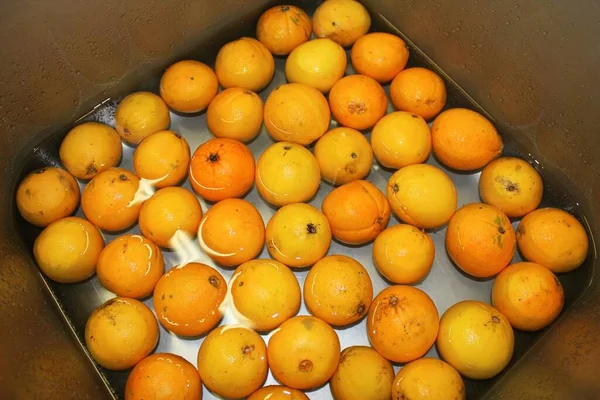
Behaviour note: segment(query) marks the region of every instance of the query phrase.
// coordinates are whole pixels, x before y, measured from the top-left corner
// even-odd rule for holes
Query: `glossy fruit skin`
[[[447,96],[445,85],[441,77],[434,72],[428,69],[420,67],[414,67],[403,70],[394,77],[390,86],[390,97],[394,106],[397,110],[413,113],[420,116],[426,120],[430,120],[440,113],[446,104]]]
[[[271,53],[275,55],[287,55],[298,46],[308,41],[312,31],[312,24],[310,18],[305,11],[298,7],[291,5],[281,5],[272,7],[263,13],[259,19],[256,32],[257,39],[266,46]]]
[[[459,373],[449,364],[441,360],[433,358],[422,358],[411,362],[402,367],[394,380],[392,390],[392,399],[405,398],[420,400],[434,399],[447,400],[462,400],[466,399],[466,392],[464,383]]]
[[[382,84],[389,82],[404,69],[409,57],[409,49],[405,42],[397,36],[392,34],[381,32],[373,32],[360,37],[354,44],[352,48],[351,55],[352,65],[358,74],[366,75],[376,80]]]
[[[167,106],[160,96],[150,92],[144,91],[133,93],[125,97],[119,104],[115,113],[115,130],[124,141],[130,145],[136,145],[149,135],[169,128],[170,122],[170,114]]]
[[[255,138],[260,132],[262,126],[264,109],[262,100],[256,93],[246,89],[232,87],[221,92],[213,99],[208,107],[207,114],[207,124],[210,131],[215,137],[228,138],[238,140],[244,143],[248,142]]]
[[[201,62],[193,60],[183,60],[173,64],[166,69],[161,78],[160,85],[160,94],[162,98],[169,107],[177,112],[186,113],[196,113],[206,109],[217,93],[219,84],[215,72],[207,65]]]
[[[327,37],[344,47],[350,46],[358,39],[367,33],[371,25],[371,19],[369,13],[360,2],[351,0],[329,0],[320,4],[317,8],[313,16],[313,29],[314,33],[317,38]]]
[[[266,47],[259,41],[253,38],[247,37],[243,37],[226,44],[220,49],[217,55],[215,65],[215,71],[220,85],[224,88],[238,87],[256,92],[260,91],[269,84],[273,77],[275,68],[274,60],[272,55]]]

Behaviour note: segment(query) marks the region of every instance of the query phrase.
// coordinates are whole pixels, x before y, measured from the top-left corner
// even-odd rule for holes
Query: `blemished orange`
[[[65,169],[77,178],[86,180],[90,179],[98,173],[109,168],[117,166],[121,160],[122,154],[122,148],[121,139],[114,129],[108,125],[96,122],[85,122],[76,126],[70,130],[61,143],[59,151],[60,160]]]
[[[559,280],[550,270],[539,264],[527,262],[521,262],[510,265],[499,274],[494,281],[492,289],[492,305],[505,316],[514,328],[526,331],[535,331],[545,328],[560,314],[564,304],[564,292]]]
[[[274,140],[296,143],[306,146],[318,139],[329,129],[331,113],[327,100],[320,91],[312,87],[298,83],[287,83],[279,86],[270,93],[265,103],[264,110],[264,124],[267,131]]]
[[[151,295],[156,284],[164,272],[164,261],[160,249],[151,241],[141,235],[127,234],[114,239],[104,247],[97,260],[97,274],[99,282],[107,289],[119,296],[139,299]]]
[[[186,113],[194,113],[202,111],[207,108],[209,104],[216,95],[218,90],[219,83],[215,72],[207,65],[199,61],[193,60],[183,60],[170,65],[163,74],[160,81],[160,94],[162,98],[169,107],[177,112]]]
[[[337,334],[330,325],[318,318],[310,316],[297,316],[286,321],[280,327],[270,338],[268,345],[268,359],[272,374],[281,383],[291,388],[303,390],[310,390],[324,385],[331,377],[337,368],[340,357],[340,343]]]
[[[76,180],[69,172],[61,168],[53,167],[45,167],[40,169],[35,170],[27,175],[19,184],[16,195],[16,201],[18,210],[21,216],[28,222],[39,227],[45,227],[58,220],[71,215],[75,211],[78,206],[80,198],[80,191]]]
[[[589,240],[585,227],[571,214],[559,208],[548,207],[533,211],[525,216],[519,224],[516,236],[519,249],[525,260],[540,264],[556,273],[564,273],[574,270],[583,264],[588,254],[589,246]]]
[[[291,5],[279,5],[271,8],[264,12],[258,20],[256,34],[258,40],[274,55],[287,55],[295,48],[308,40],[312,31],[312,24],[310,18],[305,11],[298,7]]]
[[[153,298],[153,305],[159,321],[166,329],[178,335],[186,337],[193,337],[201,335],[213,329],[221,320],[223,313],[221,308],[227,292],[227,283],[218,271],[208,265],[193,262],[174,267],[161,277],[155,287]]]
[[[152,134],[169,128],[170,122],[170,116],[168,108],[166,104],[161,97],[153,93],[145,91],[139,91],[131,94],[125,97],[119,104],[115,113],[115,130],[124,141],[130,145],[136,145],[146,137]]]
[[[151,353],[158,343],[159,333],[158,324],[154,315],[148,307],[138,300],[122,297],[117,297],[107,301],[94,310],[86,322],[85,331],[85,344],[93,359],[102,367],[112,370],[125,370],[131,368]]]
[[[100,229],[111,232],[121,231],[131,226],[137,221],[142,203],[137,196],[140,180],[133,172],[120,168],[110,168],[96,175],[84,188],[81,199],[81,207],[87,219]]]
[[[36,239],[34,243],[34,257],[41,271],[49,278],[57,282],[66,283],[78,282],[86,279],[94,274],[98,257],[104,246],[104,239],[96,227],[87,220],[77,217],[66,217],[52,223],[45,228]]]
[[[405,363],[419,358],[426,354],[435,342],[439,327],[439,315],[435,304],[425,292],[412,286],[397,285],[385,288],[374,299],[370,307],[367,319],[367,332],[371,345],[384,357],[393,362]]]
[[[390,219],[390,206],[385,196],[378,188],[368,181],[364,180],[355,180],[339,187],[330,192],[323,200],[321,208],[323,213],[327,218],[334,238],[344,243],[355,245],[365,244],[375,239],[379,233],[385,229]]]
[[[431,131],[432,137],[432,147],[435,155],[439,161],[447,167],[461,171],[479,170],[501,155],[503,148],[503,141],[490,121],[480,114],[472,110],[461,108],[453,108],[443,112],[434,120]]]
[[[225,44],[220,50],[217,55],[215,65],[215,71],[219,82],[224,89],[232,87],[238,87],[256,92],[267,86],[272,79],[274,74],[275,68],[274,58],[268,49],[259,41],[253,38],[247,37],[243,37]]]
[[[319,38],[324,37],[330,38],[344,47],[351,46],[358,39],[369,31],[371,24],[371,19],[367,10],[360,2],[352,0],[329,0],[320,4],[317,8],[313,16],[313,29],[315,36]]]
[[[178,355],[167,353],[156,353],[146,357],[135,366],[128,377],[125,388],[125,400],[171,400],[175,399],[184,400],[202,400],[202,385],[198,371],[191,363]]]
[[[392,210],[402,221],[422,229],[431,229],[439,227],[447,223],[455,212],[457,205],[457,191],[450,177],[441,169],[428,164],[412,164],[397,171],[390,177],[387,187],[386,194]]]
[[[396,284],[414,284],[422,280],[427,276],[433,265],[435,254],[435,246],[433,241],[427,233],[411,225],[405,224],[399,224],[388,228],[379,234],[375,240],[372,251],[374,265],[385,278]]]
[[[221,92],[214,98],[208,107],[207,114],[207,125],[210,131],[215,137],[235,139],[245,143],[250,141],[258,135],[262,126],[263,120],[263,103],[260,97],[255,93],[249,90],[235,87],[232,87]]]
[[[453,261],[461,270],[470,275],[479,278],[489,278],[499,273],[510,263],[514,255],[516,247],[516,238],[515,233],[507,216],[495,207],[481,203],[471,203],[463,206],[453,215],[447,227],[445,238],[445,244],[448,254]]]
[[[422,358],[411,362],[401,368],[394,380],[391,392],[393,399],[404,399],[425,400],[429,399],[450,400],[462,400],[466,399],[466,393],[464,383],[461,376],[456,369],[449,364],[441,360],[434,358]]]
[[[233,325],[226,325],[217,328],[210,332],[200,346],[197,358],[199,374],[204,385],[213,393],[226,398],[235,399],[245,398],[261,387],[265,381],[268,373],[267,348],[265,343],[261,336],[249,328]]]
[[[237,266],[258,256],[263,249],[265,241],[265,228],[263,219],[259,212],[253,204],[245,200],[232,198],[223,200],[212,206],[201,220],[198,231],[198,240],[203,251],[220,266],[231,267]]]
[[[445,85],[440,76],[434,72],[428,69],[420,67],[406,68],[395,76],[390,86],[390,98],[395,108],[401,111],[405,111],[416,114],[428,121],[439,114],[446,104],[447,96]]]
[[[189,168],[190,158],[190,148],[185,138],[173,131],[166,130],[157,132],[147,137],[140,142],[133,155],[133,167],[137,176],[144,179],[151,180],[154,187],[159,188],[176,185],[185,179]]]
[[[388,99],[384,90],[378,82],[372,78],[364,75],[349,75],[339,80],[331,89],[329,96],[329,102],[332,114],[335,119],[340,125],[359,130],[365,130],[372,127],[385,115],[388,103]]]
[[[214,138],[205,142],[197,148],[191,159],[189,175],[191,185],[195,192],[207,201],[216,202],[229,198],[243,197],[251,188],[254,182],[255,164],[253,154],[247,146],[237,140],[226,138]]]
[[[357,73],[368,76],[376,80],[382,84],[389,82],[404,69],[408,61],[409,55],[409,50],[407,45],[402,39],[395,35],[383,32],[373,32],[360,37],[354,44],[351,51],[351,57],[352,65]]]
[[[248,397],[248,400],[310,400],[307,395],[303,392],[298,390],[279,385],[269,385],[261,388]]]

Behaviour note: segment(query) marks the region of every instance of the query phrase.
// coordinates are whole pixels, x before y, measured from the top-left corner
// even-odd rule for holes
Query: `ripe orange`
[[[152,134],[169,128],[170,122],[170,116],[168,108],[162,98],[153,93],[145,91],[133,93],[125,97],[119,104],[115,113],[115,127],[116,131],[127,144],[136,145],[146,137]]]
[[[371,19],[369,13],[360,2],[352,0],[329,0],[320,4],[317,8],[313,16],[313,30],[317,38],[326,37],[331,39],[345,47],[352,45],[356,40],[368,32],[371,24]]]
[[[310,400],[307,395],[303,392],[298,390],[289,388],[284,386],[276,385],[269,385],[261,388],[248,397],[248,400]]]
[[[256,34],[257,38],[272,54],[279,55],[287,55],[295,48],[308,40],[312,31],[312,26],[310,18],[305,11],[298,7],[291,5],[283,5],[270,8],[261,15],[258,21]]]
[[[250,90],[234,87],[221,91],[210,104],[207,111],[207,125],[212,134],[217,137],[234,139],[244,142],[248,142],[255,138],[260,132],[263,120],[263,103],[260,97],[255,93]]]
[[[405,68],[409,57],[409,49],[405,42],[397,36],[392,34],[381,32],[373,32],[360,37],[353,45],[351,53],[351,61],[356,73],[368,76],[383,84],[390,81]]]
[[[405,111],[416,114],[427,120],[429,120],[436,116],[445,106],[447,97],[445,85],[442,79],[434,72],[428,69],[419,67],[415,67],[406,69],[397,74],[393,80],[390,87],[390,98],[395,108],[401,111]]]
[[[224,89],[232,87],[237,87],[257,92],[267,86],[273,77],[275,68],[274,60],[272,55],[264,45],[256,39],[248,37],[243,37],[226,44],[219,50],[216,58],[215,71],[219,82]]]
[[[461,376],[451,365],[441,360],[433,358],[423,358],[411,362],[401,368],[394,380],[391,393],[393,399],[439,399],[466,400],[465,386]]]
[[[183,60],[173,64],[166,69],[161,78],[160,85],[160,94],[162,98],[169,107],[176,111],[184,113],[194,113],[202,111],[206,108],[217,93],[219,84],[215,72],[207,65],[201,62],[193,60]]]

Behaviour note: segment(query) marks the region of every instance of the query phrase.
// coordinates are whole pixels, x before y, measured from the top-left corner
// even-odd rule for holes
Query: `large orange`
[[[176,111],[184,113],[193,113],[202,111],[206,108],[217,93],[218,89],[218,81],[215,72],[207,65],[201,62],[193,60],[183,60],[173,64],[166,69],[161,78],[160,85],[160,94],[162,98],[169,107]]]
[[[352,48],[351,55],[352,65],[357,73],[368,76],[383,84],[390,81],[405,68],[407,62],[409,57],[409,50],[407,45],[402,39],[395,35],[383,32],[373,32],[360,37],[354,44]]]
[[[405,399],[424,400],[428,399],[451,400],[466,400],[466,395],[465,386],[461,376],[455,368],[443,361],[438,359],[425,357],[411,362],[402,367],[394,380],[392,390],[392,399]]]
[[[310,18],[305,11],[298,7],[291,5],[280,5],[270,8],[261,15],[257,24],[256,35],[258,40],[265,45],[270,52],[276,55],[287,55],[295,48],[308,40],[312,31],[312,26]]]
[[[125,97],[119,104],[115,113],[115,129],[124,141],[131,145],[136,145],[146,137],[152,134],[169,128],[170,122],[170,114],[167,106],[160,96],[148,91],[139,91],[131,94]]]
[[[396,109],[416,114],[427,120],[436,116],[445,106],[447,97],[445,85],[441,77],[429,69],[418,67],[406,69],[397,74],[390,85],[390,98]]]
[[[320,4],[317,8],[313,16],[313,30],[316,37],[326,37],[331,39],[345,47],[352,45],[356,40],[368,32],[371,24],[371,19],[367,10],[360,2],[352,0],[329,0]]]
[[[219,82],[223,88],[238,87],[256,92],[267,86],[273,77],[275,68],[275,63],[272,55],[264,45],[256,39],[248,37],[243,37],[226,44],[220,49],[217,55],[215,65],[215,71]]]
[[[271,385],[269,386],[265,386],[259,389],[247,398],[249,400],[310,400],[304,392],[294,389],[279,385]]]
[[[217,137],[234,139],[244,142],[248,142],[255,138],[260,132],[263,120],[263,103],[260,97],[255,93],[250,90],[234,87],[221,91],[211,102],[207,111],[207,125],[212,134]]]

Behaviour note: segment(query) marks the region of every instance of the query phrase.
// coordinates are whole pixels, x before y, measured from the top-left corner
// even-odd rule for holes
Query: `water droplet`
[[[544,36],[548,35],[548,33],[545,29],[542,33]]]

